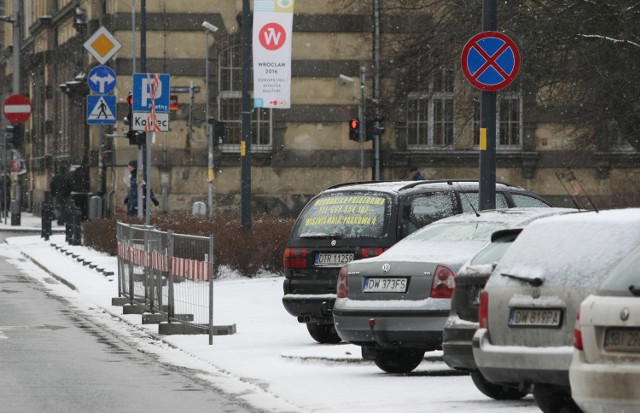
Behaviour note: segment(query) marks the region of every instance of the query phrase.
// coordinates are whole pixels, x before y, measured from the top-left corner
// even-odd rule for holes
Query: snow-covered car
[[[413,370],[420,364],[426,351],[440,348],[442,343],[442,332],[450,310],[451,297],[454,290],[456,273],[464,263],[490,242],[492,232],[509,228],[519,228],[533,220],[541,213],[548,213],[548,208],[515,208],[504,210],[485,211],[458,215],[443,219],[426,226],[402,240],[381,255],[376,257],[352,262],[341,269],[337,284],[337,297],[333,312],[336,331],[344,341],[361,346],[363,358],[373,360],[381,370],[392,373],[405,373]]]
[[[336,283],[341,266],[349,262],[378,255],[412,232],[436,220],[477,209],[479,197],[479,185],[477,181],[461,180],[444,180],[440,181],[412,181],[355,183],[338,185],[324,190],[309,201],[297,219],[283,255],[285,274],[283,302],[285,310],[306,325],[310,335],[319,343],[334,343],[340,341],[333,324],[332,311],[336,296]],[[496,209],[516,207],[550,207],[550,203],[521,187],[500,183],[496,185]]]
[[[640,271],[640,246],[619,263],[596,292],[588,297],[581,305],[574,329],[574,349],[572,362],[569,371],[572,397],[584,412],[640,412]]]
[[[479,370],[489,382],[517,387],[524,391],[532,391],[539,407],[545,412],[555,412],[564,407],[568,411],[578,411],[571,394],[568,374],[573,352],[573,328],[579,304],[590,294],[596,290],[615,265],[640,244],[640,209],[625,209],[562,215],[534,221],[524,229],[499,261],[480,296],[479,313],[479,328],[473,338],[473,355]]]
[[[497,263],[522,230],[522,228],[517,228],[498,231],[492,234],[491,243],[481,250],[466,264],[461,268],[457,275],[456,286],[451,303],[451,310],[443,331],[443,359],[450,367],[460,370],[469,372],[474,383],[481,392],[490,397],[499,400],[518,399],[524,397],[527,393],[517,388],[503,385],[495,385],[487,381],[478,370],[473,356],[472,343],[473,336],[478,328],[478,311],[480,294]],[[578,209],[556,208],[550,208],[546,210],[540,210],[537,219],[555,215],[578,212]]]

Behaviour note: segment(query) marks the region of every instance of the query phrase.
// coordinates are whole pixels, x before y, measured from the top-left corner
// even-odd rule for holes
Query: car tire
[[[424,358],[425,350],[407,349],[392,350],[382,349],[377,352],[375,360],[375,364],[382,370],[388,373],[408,373],[415,369],[420,364]]]
[[[529,393],[521,391],[516,387],[506,386],[489,382],[479,371],[474,371],[470,373],[473,382],[477,389],[485,395],[496,400],[518,400],[526,396]]]
[[[307,323],[306,325],[309,333],[313,339],[322,344],[334,344],[338,343],[342,341],[337,333],[333,324],[311,323]]]
[[[582,411],[573,400],[569,391],[556,386],[535,384],[534,386],[533,393],[534,398],[539,408],[545,413],[581,413]]]

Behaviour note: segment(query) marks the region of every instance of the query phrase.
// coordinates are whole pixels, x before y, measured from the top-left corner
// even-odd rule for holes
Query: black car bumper
[[[463,324],[465,325],[449,325],[444,328],[442,350],[443,348],[443,358],[447,365],[455,369],[471,371],[477,369],[473,354],[472,340],[474,335],[477,330],[477,325]]]

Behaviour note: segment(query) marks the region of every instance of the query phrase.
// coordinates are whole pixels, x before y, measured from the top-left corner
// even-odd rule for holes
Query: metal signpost
[[[505,88],[516,78],[520,67],[520,55],[516,45],[512,40],[502,33],[495,31],[497,24],[495,0],[485,0],[483,27],[484,31],[472,37],[464,47],[462,55],[462,67],[464,75],[471,84],[482,91],[481,108],[480,143],[480,177],[479,210],[495,209],[496,161],[496,91]]]
[[[117,98],[112,94],[117,84],[117,77],[115,71],[107,66],[97,66],[90,71],[86,81],[89,87],[96,95],[87,95],[87,125],[115,125],[117,118]],[[115,56],[122,46],[118,40],[102,25],[83,45],[88,52],[102,65]],[[106,182],[103,153],[105,136],[104,129],[101,130],[98,158],[99,186],[103,197],[106,190]],[[102,210],[105,211],[104,204]]]
[[[6,119],[14,124],[20,124],[25,122],[31,117],[32,108],[30,100],[25,96],[19,94],[15,94],[6,98],[3,105],[3,113]],[[18,177],[19,174],[12,171],[14,178],[14,200],[17,205],[17,210],[11,212],[16,214],[14,221],[14,216],[12,214],[12,225],[20,225],[20,205],[21,201],[20,197],[21,193],[20,184]],[[6,173],[6,157],[5,160],[5,169],[3,173]],[[6,154],[6,139],[5,141],[5,156]],[[6,210],[6,204],[4,206]],[[19,170],[15,172],[20,172]]]
[[[132,104],[133,118],[132,123],[134,130],[153,131],[151,142],[155,141],[155,132],[164,131],[168,131],[169,126],[170,96],[170,74],[146,73],[135,73],[133,76],[133,100]],[[151,165],[151,145],[147,140],[146,145],[146,165],[144,165],[148,182],[145,182],[146,186],[146,201],[144,207],[146,212],[145,217],[145,224],[150,225],[151,179],[149,174]],[[138,182],[140,182],[140,177],[138,174]],[[139,206],[139,212],[143,209]]]

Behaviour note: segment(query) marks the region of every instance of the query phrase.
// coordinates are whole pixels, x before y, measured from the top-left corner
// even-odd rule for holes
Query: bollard
[[[83,216],[83,212],[81,208],[75,205],[72,209],[72,241],[71,245],[81,245],[81,224]]]
[[[20,226],[21,224],[21,217],[20,206],[16,200],[12,200],[10,203],[11,217],[11,226]]]
[[[42,222],[41,237],[48,241],[52,233],[53,206],[50,201],[46,201],[42,203]]]
[[[98,219],[103,217],[102,205],[103,205],[102,197],[95,195],[90,197],[89,202],[89,206],[88,219],[93,220]]]
[[[71,245],[72,239],[72,224],[71,219],[72,215],[71,210],[72,206],[68,205],[63,208],[64,213],[65,233],[65,242]]]
[[[193,204],[192,209],[192,215],[197,216],[205,216],[207,211],[207,208],[205,203],[201,201],[198,201]]]

